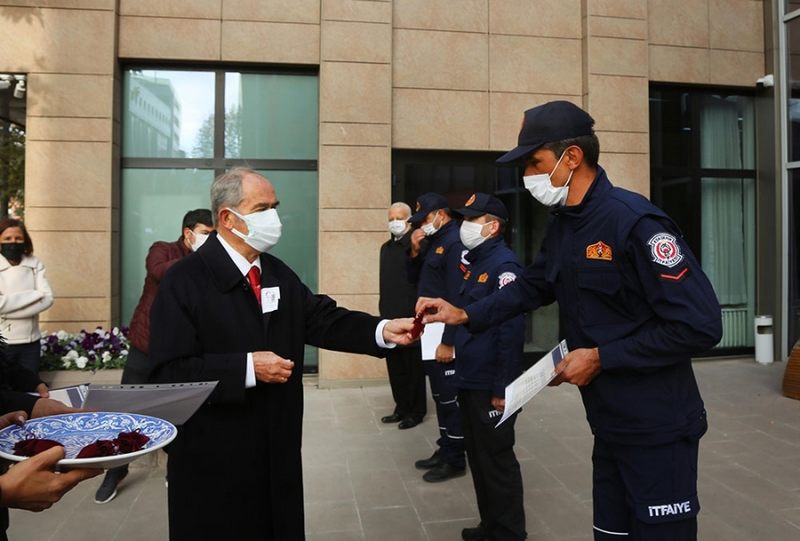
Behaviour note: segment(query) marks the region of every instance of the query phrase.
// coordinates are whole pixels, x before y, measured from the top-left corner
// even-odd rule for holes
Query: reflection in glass
[[[186,212],[193,209],[210,207],[209,192],[214,174],[211,170],[157,169],[123,169],[121,183],[122,194],[121,229],[122,234],[121,279],[121,322],[127,325],[141,294],[145,276],[145,259],[151,245],[157,241],[175,242],[182,234],[182,218]]]
[[[712,284],[722,307],[723,337],[718,347],[753,347],[752,321],[755,315],[755,181],[751,178],[736,179],[728,178],[703,178],[701,182],[702,204],[702,232],[701,265]]]
[[[205,158],[213,156],[214,115],[214,74],[210,72],[151,70],[130,70],[125,72],[123,95],[123,156],[147,158]]]
[[[703,178],[701,182],[702,220],[702,266],[714,286],[722,307],[723,325],[723,339],[718,347],[732,347],[753,346],[751,323],[755,315],[755,181],[751,178]],[[701,167],[723,169],[754,169],[755,148],[754,139],[754,113],[751,97],[708,95],[703,97],[700,118]]]
[[[703,269],[713,285],[722,306],[723,337],[717,348],[740,348],[753,346],[752,322],[755,315],[755,274],[756,270],[755,227],[755,126],[754,100],[751,96],[730,94],[722,90],[685,89],[666,87],[653,89],[650,99],[653,200],[668,213],[681,229],[688,245],[699,259]]]
[[[789,329],[787,346],[791,349],[800,338],[800,235],[797,230],[800,226],[800,170],[789,170],[788,192],[789,218],[789,277],[789,314],[788,321]]]
[[[300,75],[225,73],[225,157],[251,159],[318,159],[318,77]]]
[[[687,92],[674,88],[653,89],[649,101],[651,133],[651,161],[652,167],[688,167],[692,157],[692,100]]]
[[[689,176],[669,176],[661,179],[658,188],[657,198],[658,204],[680,228],[687,243],[693,252],[700,254],[700,216],[694,203],[697,199],[695,185]]]
[[[316,210],[318,208],[317,171],[258,171],[273,184],[279,201],[278,214],[282,224],[281,240],[270,252],[288,265],[312,291],[317,292],[317,274],[318,216]]]
[[[316,211],[318,207],[317,171],[258,171],[268,178],[274,187],[279,201],[278,214],[282,224],[281,241],[269,252],[289,266],[312,292],[317,292],[318,228],[318,215]],[[304,363],[306,367],[318,366],[318,348],[306,346]]]
[[[796,18],[786,24],[787,41],[788,49],[787,54],[788,94],[788,161],[800,161],[800,18]]]

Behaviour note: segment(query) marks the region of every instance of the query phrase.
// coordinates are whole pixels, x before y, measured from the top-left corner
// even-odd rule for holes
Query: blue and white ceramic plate
[[[108,469],[126,464],[140,457],[163,447],[172,441],[177,435],[177,428],[167,421],[154,417],[128,413],[96,412],[86,412],[57,415],[28,420],[23,427],[12,425],[0,431],[0,457],[13,461],[22,461],[29,457],[18,456],[14,454],[14,445],[19,441],[29,438],[31,434],[38,438],[55,440],[65,446],[65,458],[58,462],[59,467],[83,467]],[[83,458],[79,459],[75,457],[83,447],[98,440],[114,440],[120,433],[138,430],[150,438],[143,448],[132,453],[103,457]]]

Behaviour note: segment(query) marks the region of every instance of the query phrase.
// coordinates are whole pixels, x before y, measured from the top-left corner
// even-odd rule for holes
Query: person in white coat
[[[23,391],[38,391],[40,395],[46,396],[47,388],[38,378],[38,371],[41,354],[39,320],[39,314],[51,306],[53,302],[52,290],[46,278],[44,264],[33,255],[33,246],[31,238],[22,222],[18,220],[9,218],[0,221],[0,333],[6,343],[6,352],[7,372],[20,374],[19,367],[26,371],[23,376],[12,377],[12,388]]]

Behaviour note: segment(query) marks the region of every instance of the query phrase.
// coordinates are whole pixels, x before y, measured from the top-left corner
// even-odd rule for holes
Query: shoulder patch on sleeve
[[[681,262],[684,257],[675,236],[663,232],[653,235],[647,243],[650,246],[653,262],[669,268],[673,268]]]
[[[516,280],[516,274],[512,272],[505,272],[500,274],[498,278],[498,289],[500,289]]]

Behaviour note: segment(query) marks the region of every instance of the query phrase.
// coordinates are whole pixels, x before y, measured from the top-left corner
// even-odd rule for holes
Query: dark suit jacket
[[[285,541],[304,540],[301,446],[303,402],[302,376],[304,343],[340,351],[382,356],[374,337],[379,318],[341,308],[327,296],[312,294],[289,267],[273,256],[261,254],[262,287],[280,286],[279,309],[263,315],[249,286],[214,234],[199,250],[176,263],[162,280],[152,309],[150,351],[153,368],[150,379],[155,382],[220,381],[207,403],[181,428],[175,441],[170,445],[168,462],[170,538],[174,540],[197,539],[269,539]],[[245,390],[246,352],[269,350],[296,363],[287,384],[259,384],[254,388]]]

